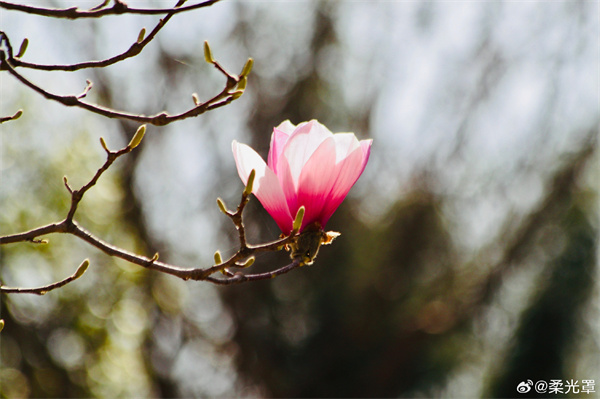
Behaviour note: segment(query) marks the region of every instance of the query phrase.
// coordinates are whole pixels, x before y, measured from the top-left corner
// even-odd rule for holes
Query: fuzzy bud
[[[246,186],[244,190],[244,195],[250,195],[252,192],[254,180],[256,172],[255,169],[252,169],[248,178],[248,180]]]
[[[301,228],[304,215],[305,211],[305,207],[301,206],[298,210],[295,218],[293,224],[293,232],[298,232]]]
[[[130,149],[134,149],[135,148],[139,145],[143,138],[145,134],[146,129],[146,125],[141,125],[137,130],[133,137],[128,145],[129,150]]]
[[[75,280],[76,279],[80,277],[85,273],[88,268],[90,263],[89,259],[85,259],[78,268],[73,276]]]
[[[138,44],[142,42],[143,41],[145,37],[146,29],[144,28],[142,28],[138,35],[137,42]]]
[[[220,253],[221,252],[217,250],[214,254],[214,257],[215,265],[218,265],[224,262],[222,262],[222,257]]]
[[[255,261],[255,257],[253,256],[249,258],[243,263],[242,264],[238,264],[239,267],[244,268],[250,267]]]
[[[254,62],[252,58],[249,58],[245,64],[240,75],[240,77],[245,77],[249,75],[252,69],[253,65]]]
[[[214,63],[215,61],[213,57],[212,52],[209,45],[208,41],[204,41],[204,56],[207,63]]]
[[[18,52],[15,58],[20,58],[24,55],[26,50],[27,50],[28,44],[28,38],[25,38],[22,42]]]
[[[228,214],[228,211],[224,202],[221,198],[217,198],[217,204],[219,208],[224,214]]]

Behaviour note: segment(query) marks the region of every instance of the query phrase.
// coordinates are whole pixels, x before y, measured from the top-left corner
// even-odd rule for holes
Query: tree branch
[[[85,259],[80,265],[77,269],[74,274],[62,280],[55,283],[40,287],[34,288],[28,288],[12,287],[0,286],[0,292],[7,293],[27,293],[32,294],[43,295],[50,291],[55,289],[60,288],[73,281],[77,279],[83,275],[87,269],[89,265],[89,260]]]
[[[274,241],[258,245],[247,244],[242,214],[251,194],[254,177],[253,172],[242,194],[240,202],[235,212],[229,211],[221,199],[217,200],[219,207],[233,222],[238,232],[240,245],[238,251],[225,262],[217,261],[215,265],[205,268],[184,268],[158,261],[158,253],[151,258],[131,253],[125,250],[110,244],[95,236],[79,225],[74,219],[79,204],[85,195],[97,182],[104,172],[120,157],[130,152],[140,144],[145,131],[145,126],[141,126],[127,146],[117,151],[109,150],[103,138],[99,139],[107,155],[107,159],[90,180],[79,189],[74,189],[68,184],[68,180],[64,177],[64,184],[71,196],[71,205],[65,219],[60,222],[43,226],[24,232],[0,237],[0,245],[21,242],[40,242],[39,237],[55,233],[71,234],[86,242],[110,256],[116,257],[148,269],[172,275],[185,280],[207,281],[221,285],[227,285],[273,278],[290,271],[305,264],[301,258],[295,259],[288,265],[266,273],[250,274],[245,274],[241,272],[231,272],[230,268],[247,268],[254,263],[254,254],[269,251],[279,251],[296,240],[301,222],[301,215],[294,223],[294,230],[287,236]],[[75,275],[52,285],[36,288],[14,288],[2,287],[1,292],[12,293],[33,293],[42,294],[52,289],[58,288],[78,278],[83,272],[79,273],[79,268]],[[219,272],[224,274],[226,278],[217,278],[212,275]],[[220,254],[214,258],[220,259]]]
[[[18,110],[16,113],[11,116],[1,117],[0,118],[0,124],[6,122],[18,119],[22,114],[23,112],[22,110]]]
[[[82,95],[67,95],[63,96],[51,93],[33,83],[15,70],[11,62],[13,60],[11,47],[9,45],[7,51],[0,50],[0,70],[5,70],[26,86],[50,100],[56,101],[66,106],[75,106],[106,117],[127,119],[139,123],[145,123],[158,126],[162,126],[176,121],[198,116],[206,112],[226,105],[238,98],[243,94],[243,87],[233,91],[244,79],[245,75],[236,76],[226,71],[217,61],[213,61],[212,65],[227,77],[226,87],[218,94],[204,103],[199,103],[193,108],[179,114],[171,115],[165,112],[160,113],[152,116],[148,116],[119,111],[88,103],[81,100],[85,95],[91,86],[90,81]],[[0,30],[0,37],[5,43],[9,43],[7,36]]]
[[[283,274],[287,273],[292,270],[296,268],[300,267],[305,264],[299,259],[295,259],[289,264],[273,271],[263,273],[253,274],[244,274],[240,272],[233,274],[228,278],[223,278],[207,277],[206,280],[218,285],[228,285],[237,284],[245,282],[265,280],[271,279]]]
[[[113,57],[104,60],[96,61],[89,61],[75,64],[63,65],[48,65],[25,62],[20,59],[24,51],[20,53],[17,57],[12,57],[12,49],[10,53],[10,62],[13,67],[20,67],[48,71],[75,71],[87,68],[99,68],[106,67],[135,56],[141,53],[145,46],[149,44],[172,17],[176,13],[174,8],[165,17],[161,19],[152,31],[145,37],[141,31],[137,41],[131,45],[129,49],[122,53]],[[186,0],[180,0],[175,7],[177,7],[185,3]],[[7,45],[11,46],[7,39]]]
[[[106,7],[110,1],[106,1],[99,5],[88,10],[82,10],[76,7],[64,9],[52,9],[12,3],[6,1],[0,0],[0,8],[48,17],[74,19],[85,18],[99,18],[108,15],[137,14],[140,15],[158,15],[167,13],[171,13],[175,14],[210,6],[221,0],[209,0],[183,7],[178,5],[172,8],[158,8],[154,9],[140,8],[132,8],[119,0],[115,0],[112,7]]]

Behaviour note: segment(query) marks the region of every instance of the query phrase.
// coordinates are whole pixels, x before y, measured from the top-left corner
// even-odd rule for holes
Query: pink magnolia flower
[[[240,179],[246,184],[250,173],[254,169],[256,173],[252,191],[286,236],[291,232],[295,216],[301,205],[306,208],[300,232],[304,230],[322,230],[328,221],[362,173],[369,158],[372,140],[359,141],[353,133],[340,133],[334,134],[316,120],[301,123],[297,126],[286,120],[273,130],[267,163],[249,146],[233,141],[232,148]]]

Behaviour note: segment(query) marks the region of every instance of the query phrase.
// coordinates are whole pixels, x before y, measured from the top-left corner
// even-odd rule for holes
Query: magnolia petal
[[[288,120],[285,120],[279,125],[275,128],[282,132],[286,133],[288,136],[292,134],[297,127]]]
[[[292,227],[293,219],[287,206],[287,202],[278,179],[274,172],[269,168],[259,154],[250,147],[234,140],[232,144],[232,149],[239,176],[244,184],[247,184],[248,178],[251,170],[255,170],[255,177],[252,191],[259,200],[265,209],[274,219],[282,231],[287,232],[291,231]]]
[[[277,174],[277,166],[279,157],[286,143],[290,136],[290,134],[278,128],[274,128],[274,130],[271,139],[267,165]]]
[[[295,192],[297,188],[300,175],[304,166],[310,157],[324,140],[334,135],[328,129],[317,121],[312,121],[299,125],[290,136],[285,145],[282,153],[278,160],[277,173],[283,186],[289,185],[293,185]],[[282,174],[281,163],[288,164],[282,167],[287,168]],[[291,182],[283,180],[291,178]]]
[[[324,227],[322,216],[325,205],[330,201],[330,194],[337,179],[336,162],[336,145],[332,136],[321,143],[306,163],[302,171],[299,182],[297,193],[297,207],[304,206],[305,212],[302,229],[317,220]]]
[[[362,140],[360,141],[360,145],[363,151],[364,157],[362,168],[363,172],[365,168],[370,156],[370,153],[373,140],[372,139],[368,139],[366,140]]]
[[[351,153],[343,160],[335,166],[335,173],[337,177],[332,189],[328,196],[328,200],[323,209],[322,217],[324,225],[343,201],[352,187],[356,182],[364,170],[370,154],[370,147],[373,140],[366,140],[364,145],[362,144]]]
[[[342,161],[350,155],[355,150],[360,147],[360,143],[356,137],[353,133],[337,133],[333,135],[335,140],[336,152],[336,164]]]

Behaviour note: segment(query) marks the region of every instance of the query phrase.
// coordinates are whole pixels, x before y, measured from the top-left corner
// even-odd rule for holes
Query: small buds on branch
[[[58,95],[47,91],[23,76],[15,68],[19,66],[38,69],[53,70],[75,70],[83,68],[82,64],[70,69],[53,66],[49,68],[38,68],[31,64],[26,64],[12,56],[12,48],[6,34],[0,30],[0,42],[6,45],[7,51],[0,49],[0,70],[5,70],[23,84],[46,98],[70,107],[74,106],[110,118],[116,118],[130,120],[135,122],[163,126],[173,122],[201,115],[208,111],[224,106],[241,97],[243,90],[231,91],[243,78],[233,75],[225,70],[217,61],[213,60],[212,64],[227,78],[225,88],[219,93],[203,103],[193,96],[195,104],[194,108],[178,114],[171,115],[163,112],[150,116],[135,114],[103,107],[82,101],[93,85],[89,80],[84,92],[78,95]],[[170,15],[161,21],[153,31],[140,44],[136,43],[132,46],[144,46],[152,40],[158,31],[166,22]],[[126,56],[115,58],[115,62],[135,55],[142,50],[139,48]],[[111,64],[100,63],[96,65],[86,64],[86,67],[103,67]],[[12,119],[2,118],[0,122]]]
[[[172,8],[161,8],[153,9],[135,8],[127,6],[124,2],[119,1],[115,1],[112,7],[107,7],[110,1],[104,1],[99,5],[87,10],[82,10],[76,7],[72,7],[64,9],[53,9],[17,4],[1,0],[0,7],[9,10],[14,10],[37,15],[49,17],[73,19],[88,18],[100,18],[107,15],[138,14],[139,15],[158,15],[166,13],[172,13],[174,14],[211,6],[221,0],[209,0],[183,7],[182,5],[186,1],[180,1]]]
[[[247,77],[250,73],[252,69],[253,65],[254,62],[252,58],[249,58],[245,64],[240,75],[240,77]]]
[[[256,170],[254,168],[250,173],[246,186],[243,193],[245,196],[249,196],[252,192],[254,180],[256,174]]]
[[[144,40],[145,35],[146,31],[146,29],[144,28],[142,28],[138,35],[137,41],[136,42],[137,44],[141,44]]]
[[[141,142],[145,134],[146,130],[146,125],[141,125],[137,130],[127,147],[130,150],[132,150],[138,146]]]
[[[69,107],[77,107],[102,116],[130,120],[141,124],[127,145],[119,150],[111,150],[102,136],[99,142],[106,154],[106,159],[87,183],[78,189],[70,185],[66,176],[62,179],[70,198],[70,206],[65,218],[61,221],[18,233],[0,236],[0,245],[21,242],[41,244],[49,242],[41,237],[56,233],[73,235],[107,254],[148,269],[172,275],[185,280],[209,281],[218,284],[229,284],[273,278],[305,264],[299,259],[292,259],[292,263],[269,272],[254,274],[246,272],[256,261],[256,254],[269,251],[278,251],[297,241],[305,208],[299,209],[293,229],[289,234],[274,241],[258,245],[247,243],[242,214],[253,190],[257,170],[252,170],[242,193],[239,205],[235,210],[228,210],[222,199],[217,199],[218,208],[232,220],[239,237],[239,247],[236,253],[224,260],[219,250],[214,253],[215,264],[206,268],[183,268],[159,261],[159,254],[149,257],[132,253],[104,241],[80,226],[75,219],[79,205],[86,194],[118,158],[136,149],[141,143],[146,131],[146,124],[161,126],[198,115],[226,105],[239,98],[244,94],[253,65],[253,59],[249,57],[238,76],[229,72],[215,59],[209,43],[204,41],[204,56],[206,61],[214,66],[226,79],[224,87],[220,92],[204,102],[200,101],[196,92],[192,94],[194,107],[178,114],[170,114],[163,112],[148,116],[111,109],[84,101],[93,86],[92,82],[88,80],[81,94],[59,95],[48,91],[32,81],[21,72],[23,68],[47,71],[75,71],[87,68],[103,68],[140,54],[172,17],[178,13],[212,5],[220,0],[208,0],[185,6],[186,0],[178,0],[174,7],[159,9],[140,9],[131,7],[121,0],[105,0],[88,10],[82,10],[75,7],[64,9],[49,9],[16,4],[0,0],[0,8],[57,18],[91,18],[114,14],[138,14],[149,15],[166,14],[148,33],[145,28],[140,30],[135,40],[125,52],[103,60],[64,65],[46,65],[23,61],[29,42],[28,38],[24,39],[15,55],[7,34],[0,30],[0,71],[6,71],[25,86],[46,98]],[[0,293],[29,293],[41,295],[65,285],[81,277],[90,265],[86,258],[71,276],[52,284],[35,288],[16,288],[0,286]],[[18,119],[23,111],[19,110],[14,115],[0,118],[0,123]]]
[[[305,207],[301,206],[298,210],[294,220],[292,230],[293,228],[293,232],[298,232],[300,229],[302,225],[304,215],[305,211]]]
[[[26,50],[28,46],[29,41],[28,38],[25,38],[22,43],[18,52],[15,58],[20,58],[24,55]]]
[[[60,288],[73,281],[81,277],[86,271],[90,263],[88,259],[85,259],[79,266],[74,274],[62,280],[55,283],[40,287],[34,288],[17,288],[2,286],[0,286],[0,292],[7,293],[27,293],[32,294],[43,295],[50,291],[55,289]]]
[[[19,109],[16,113],[11,116],[5,117],[0,117],[0,124],[6,122],[10,121],[15,120],[21,117],[23,113],[23,109]]]
[[[208,41],[204,41],[204,54],[205,60],[206,62],[211,64],[215,63],[215,60],[212,55],[212,52],[209,45]]]
[[[74,219],[79,204],[85,195],[97,182],[102,175],[113,163],[117,158],[130,152],[141,144],[146,128],[144,124],[138,128],[127,146],[117,151],[110,150],[103,138],[99,141],[107,156],[106,161],[96,172],[89,182],[78,189],[74,189],[69,185],[66,176],[63,183],[71,196],[71,205],[67,215],[63,221],[36,228],[29,231],[0,237],[0,245],[21,242],[43,242],[38,237],[56,233],[64,233],[73,235],[111,256],[116,257],[148,269],[172,275],[185,280],[207,281],[221,285],[270,279],[304,264],[298,259],[293,259],[292,263],[267,273],[247,274],[241,272],[231,273],[231,268],[248,269],[255,263],[257,253],[280,250],[298,239],[297,229],[287,236],[268,243],[257,245],[247,244],[242,214],[252,192],[256,172],[252,171],[242,193],[240,201],[235,212],[228,210],[222,199],[217,199],[218,208],[231,219],[237,229],[240,243],[238,251],[224,261],[219,250],[214,253],[215,265],[205,268],[184,268],[160,262],[158,252],[151,258],[131,253],[108,243],[90,233],[79,225]],[[86,259],[74,274],[66,279],[47,286],[35,288],[21,288],[1,287],[1,293],[32,293],[41,295],[49,291],[63,286],[80,277],[85,271],[90,263]],[[295,226],[301,225],[304,207],[297,213]],[[213,277],[216,272],[223,277]]]

